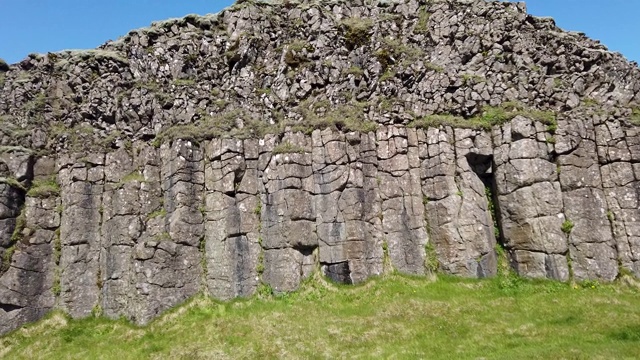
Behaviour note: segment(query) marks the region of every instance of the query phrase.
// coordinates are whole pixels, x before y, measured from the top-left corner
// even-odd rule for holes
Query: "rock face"
[[[514,270],[524,277],[612,281],[623,271],[640,276],[640,120],[640,69],[581,34],[562,32],[549,20],[528,16],[522,4],[478,1],[381,1],[256,3],[246,0],[216,15],[196,16],[156,24],[90,51],[35,55],[0,71],[0,319],[0,334],[10,331],[58,307],[77,319],[98,313],[114,318],[123,316],[141,324],[201,291],[223,300],[253,295],[262,286],[277,292],[293,291],[316,269],[335,281],[354,284],[393,269],[414,275],[436,271],[468,277],[485,277],[497,274],[496,246],[503,246]]]

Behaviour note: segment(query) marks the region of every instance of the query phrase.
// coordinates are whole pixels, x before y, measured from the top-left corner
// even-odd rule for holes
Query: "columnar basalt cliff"
[[[612,281],[622,272],[640,275],[640,109],[640,69],[582,34],[562,31],[550,20],[527,15],[523,4],[470,0],[327,1],[241,2],[216,15],[196,16],[154,24],[94,50],[32,55],[0,72],[0,334],[40,318],[53,309],[62,309],[78,319],[96,312],[145,324],[163,311],[202,291],[220,300],[253,295],[262,286],[277,292],[291,291],[317,269],[336,282],[356,283],[391,270],[412,274],[440,272],[468,277],[490,277],[497,272],[496,246],[503,246],[513,269],[526,277]]]

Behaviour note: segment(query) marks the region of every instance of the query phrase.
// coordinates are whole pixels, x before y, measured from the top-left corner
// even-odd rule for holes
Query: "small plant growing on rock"
[[[364,74],[364,70],[361,67],[357,66],[352,66],[346,70],[345,73],[348,75],[361,76]]]
[[[285,54],[285,63],[291,67],[296,67],[302,64],[309,62],[309,60],[305,54],[304,56],[305,51],[310,52],[314,52],[314,47],[307,42],[302,40],[297,40],[288,45],[287,51]]]
[[[568,235],[568,233],[569,235],[574,227],[574,223],[571,220],[567,219],[562,223],[561,228],[562,232],[563,232]]]
[[[595,99],[587,97],[587,98],[582,99],[582,105],[586,107],[595,107],[599,105],[599,103]]]
[[[45,198],[59,195],[60,191],[60,187],[56,180],[55,176],[45,179],[35,180],[27,193],[27,196],[39,198]]]
[[[419,61],[423,61],[425,57],[424,50],[419,47],[408,44],[404,44],[401,40],[393,37],[386,37],[381,41],[379,49],[375,52],[375,56],[382,68],[382,73],[389,71],[392,66],[397,65],[401,67],[407,67]],[[425,64],[428,69],[430,67]]]
[[[428,242],[425,246],[425,266],[426,270],[433,274],[437,272],[440,266],[435,248],[432,242]]]
[[[274,295],[274,291],[272,287],[268,284],[261,282],[258,286],[257,293],[260,298],[269,298],[273,296]]]
[[[487,82],[485,78],[481,76],[473,74],[463,73],[465,74],[462,74],[463,83],[466,85],[472,85],[483,82]]]
[[[494,249],[496,254],[498,264],[497,265],[497,285],[500,290],[509,292],[517,290],[524,285],[524,281],[511,267],[509,263],[509,257],[506,249],[499,244],[496,244]]]
[[[6,184],[16,189],[18,189],[22,191],[26,191],[26,189],[23,184],[18,181],[17,179],[10,177],[6,178],[2,177],[0,177],[0,184]]]
[[[559,89],[564,88],[564,81],[563,83],[562,79],[556,77],[556,78],[553,79],[553,87]]]
[[[145,180],[144,176],[140,171],[136,170],[124,176],[115,186],[116,190],[121,188],[126,184],[132,182],[138,182],[142,183],[146,181]]]
[[[256,269],[257,274],[261,276],[264,272],[265,268],[264,263],[264,253],[262,250],[259,255],[257,264]]]
[[[632,109],[631,117],[630,118],[630,122],[635,125],[640,126],[640,107],[637,107]]]
[[[258,202],[258,203],[255,208],[254,207],[253,213],[258,216],[261,216],[262,210],[262,202]]]
[[[430,31],[428,25],[431,14],[432,13],[429,13],[425,7],[421,7],[419,11],[418,18],[418,19],[414,28],[414,33],[419,34],[426,34]]]
[[[437,73],[441,73],[444,72],[444,68],[441,66],[434,64],[430,62],[426,62],[428,63],[425,63],[425,68],[428,70],[433,71]]]
[[[165,231],[164,233],[158,234],[154,237],[154,240],[160,242],[167,241],[171,241],[172,239],[169,233]]]
[[[157,217],[163,217],[167,215],[167,212],[165,208],[164,207],[151,213],[147,216],[147,220],[153,219]]]
[[[274,154],[278,154],[299,153],[305,153],[305,152],[304,148],[298,145],[293,144],[289,142],[282,142],[276,146],[272,152]]]
[[[193,79],[177,79],[173,81],[173,85],[180,87],[194,86],[196,83],[197,82]]]
[[[369,33],[373,25],[373,21],[369,19],[365,19],[356,17],[346,19],[341,22],[347,47],[351,50],[360,46],[364,45],[370,41],[370,35]]]

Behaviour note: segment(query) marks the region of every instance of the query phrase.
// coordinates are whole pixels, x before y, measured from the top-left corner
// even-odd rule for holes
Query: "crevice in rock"
[[[300,244],[297,244],[291,247],[298,252],[300,252],[304,257],[313,255],[313,252],[319,247],[316,245],[305,246]]]
[[[347,284],[351,284],[353,283],[350,276],[350,272],[348,260],[344,262],[334,263],[321,263],[322,270],[324,275],[333,281],[338,283]]]
[[[198,249],[200,253],[201,278],[201,289],[204,294],[208,293],[208,285],[207,281],[208,275],[207,259],[206,244],[206,238],[204,235],[199,238],[199,245]]]
[[[498,245],[504,248],[504,243],[500,212],[500,208],[497,193],[496,183],[494,175],[495,171],[495,166],[492,155],[485,155],[473,153],[469,153],[466,157],[471,168],[485,186],[485,193],[488,204],[488,209],[491,215],[494,227],[494,232]]]
[[[7,313],[11,313],[9,312],[20,310],[24,308],[23,306],[16,305],[12,304],[8,304],[0,303],[0,310],[2,310]]]

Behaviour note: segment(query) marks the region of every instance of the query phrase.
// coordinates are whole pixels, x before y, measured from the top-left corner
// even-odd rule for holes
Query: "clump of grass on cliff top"
[[[552,129],[556,126],[556,118],[554,112],[529,109],[521,104],[513,102],[507,102],[497,107],[487,106],[483,107],[481,113],[473,117],[466,119],[462,117],[446,114],[438,114],[426,116],[416,120],[409,124],[410,127],[422,128],[425,129],[430,127],[449,126],[461,128],[470,128],[484,130],[489,130],[494,126],[503,124],[511,120],[517,116],[522,116],[532,120],[540,122],[547,125]]]
[[[335,105],[326,100],[322,100],[313,102],[307,101],[300,104],[295,110],[303,115],[301,121],[285,125],[290,125],[292,131],[300,131],[308,134],[317,129],[322,130],[328,128],[343,131],[355,131],[365,133],[371,132],[376,130],[378,126],[377,122],[367,120],[365,116],[366,110],[372,105],[367,102],[352,101],[348,103]]]
[[[555,282],[523,280],[506,284],[500,278],[491,280],[469,280],[441,277],[436,281],[390,274],[358,286],[342,286],[331,284],[318,277],[306,283],[295,293],[222,303],[200,296],[161,317],[146,327],[133,326],[122,320],[114,321],[98,318],[71,320],[58,313],[0,339],[0,357],[12,358],[123,359],[158,358],[414,358],[444,359],[505,358],[635,358],[640,346],[640,297],[638,291],[616,285],[576,286]]]
[[[260,137],[269,132],[267,123],[241,110],[234,110],[230,111],[224,111],[218,114],[210,115],[203,112],[199,113],[199,119],[192,123],[174,125],[163,129],[153,141],[153,146],[158,147],[166,142],[171,142],[179,139],[191,141],[198,143],[205,140],[209,140],[214,138],[229,137],[243,139],[243,138]],[[239,121],[242,121],[242,127],[237,126]]]

